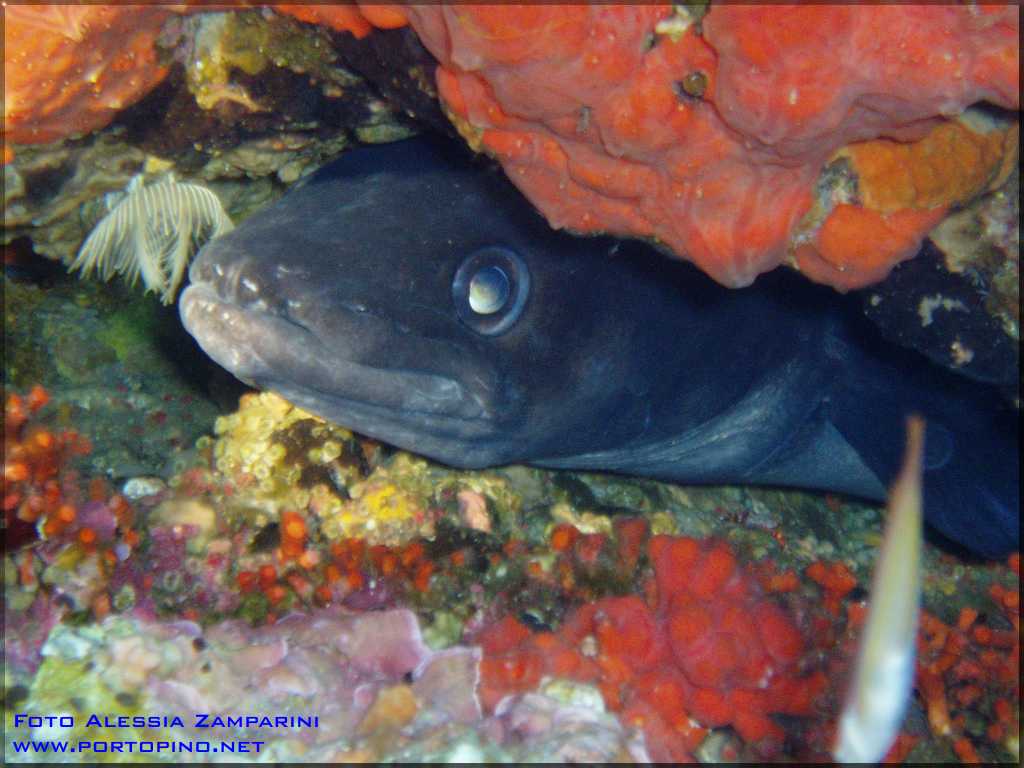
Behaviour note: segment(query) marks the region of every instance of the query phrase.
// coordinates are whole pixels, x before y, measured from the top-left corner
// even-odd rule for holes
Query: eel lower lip
[[[193,283],[181,294],[180,313],[184,324],[209,356],[240,379],[251,382],[286,382],[289,386],[268,386],[273,389],[305,390],[338,401],[382,411],[400,411],[417,415],[468,421],[487,418],[486,409],[462,384],[453,378],[433,373],[392,369],[356,363],[346,359],[343,350],[329,349],[319,337],[307,328],[286,318],[263,310],[243,307],[220,298],[215,288],[203,283]]]

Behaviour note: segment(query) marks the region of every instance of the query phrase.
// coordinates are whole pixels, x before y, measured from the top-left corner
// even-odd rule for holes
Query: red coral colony
[[[72,466],[75,459],[90,454],[92,443],[74,429],[54,431],[32,418],[51,401],[49,393],[38,384],[23,397],[15,392],[6,397],[4,415],[4,483],[3,490],[5,550],[13,550],[38,536],[47,547],[49,555],[70,546],[81,557],[91,560],[97,569],[109,575],[119,560],[124,560],[139,543],[139,535],[134,526],[134,511],[123,495],[111,492],[103,478],[94,478],[83,487],[78,472]],[[37,551],[27,549],[17,553],[19,582],[22,586],[35,585]],[[81,606],[101,618],[110,611],[110,596],[104,591],[89,591],[87,604]]]

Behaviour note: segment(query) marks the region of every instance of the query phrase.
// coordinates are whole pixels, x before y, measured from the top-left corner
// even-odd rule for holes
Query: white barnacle
[[[190,259],[204,243],[233,229],[233,224],[215,194],[205,187],[169,179],[145,187],[137,177],[127,189],[127,194],[93,229],[68,268],[87,275],[95,271],[106,281],[115,274],[122,274],[133,286],[140,276],[147,291],[158,292],[165,304],[171,304],[183,279]]]

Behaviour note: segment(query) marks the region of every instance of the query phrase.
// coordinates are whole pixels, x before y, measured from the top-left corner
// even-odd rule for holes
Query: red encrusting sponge
[[[485,651],[481,671],[482,704],[491,711],[505,695],[533,690],[544,676],[565,677],[597,685],[609,709],[618,712],[625,723],[643,728],[652,760],[687,760],[704,738],[707,728],[730,725],[764,757],[780,753],[784,733],[771,714],[810,715],[827,682],[824,672],[804,673],[798,665],[806,649],[803,636],[787,611],[765,592],[752,572],[739,565],[730,547],[723,542],[660,535],[647,541],[647,556],[653,568],[653,580],[642,596],[605,597],[579,606],[569,614],[557,632],[534,633],[511,616],[483,629],[476,639]],[[559,541],[570,538],[561,528],[553,534]]]

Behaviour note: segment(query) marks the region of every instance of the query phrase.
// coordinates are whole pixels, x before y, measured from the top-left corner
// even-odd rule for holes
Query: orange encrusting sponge
[[[1019,15],[1010,8],[982,13],[960,6],[745,6],[713,5],[699,23],[669,6],[414,6],[406,9],[409,22],[440,63],[437,88],[454,124],[471,145],[497,157],[510,177],[553,226],[585,233],[606,232],[652,239],[693,262],[718,281],[735,288],[786,261],[843,290],[881,279],[894,264],[913,255],[927,231],[949,207],[989,187],[994,167],[1009,168],[1014,162],[1016,142],[1006,136],[967,133],[946,118],[981,100],[1019,109]],[[863,177],[861,198],[866,214],[836,213],[837,220],[809,233],[802,219],[811,211],[820,174],[835,153],[848,146]],[[894,146],[906,173],[875,173],[868,155],[879,153]],[[869,248],[849,245],[851,227]]]
[[[108,124],[119,111],[142,98],[166,76],[168,69],[159,62],[155,43],[171,10],[156,6],[80,5],[8,5],[4,10],[4,85],[3,131],[5,143],[46,143],[77,134],[86,134]]]

